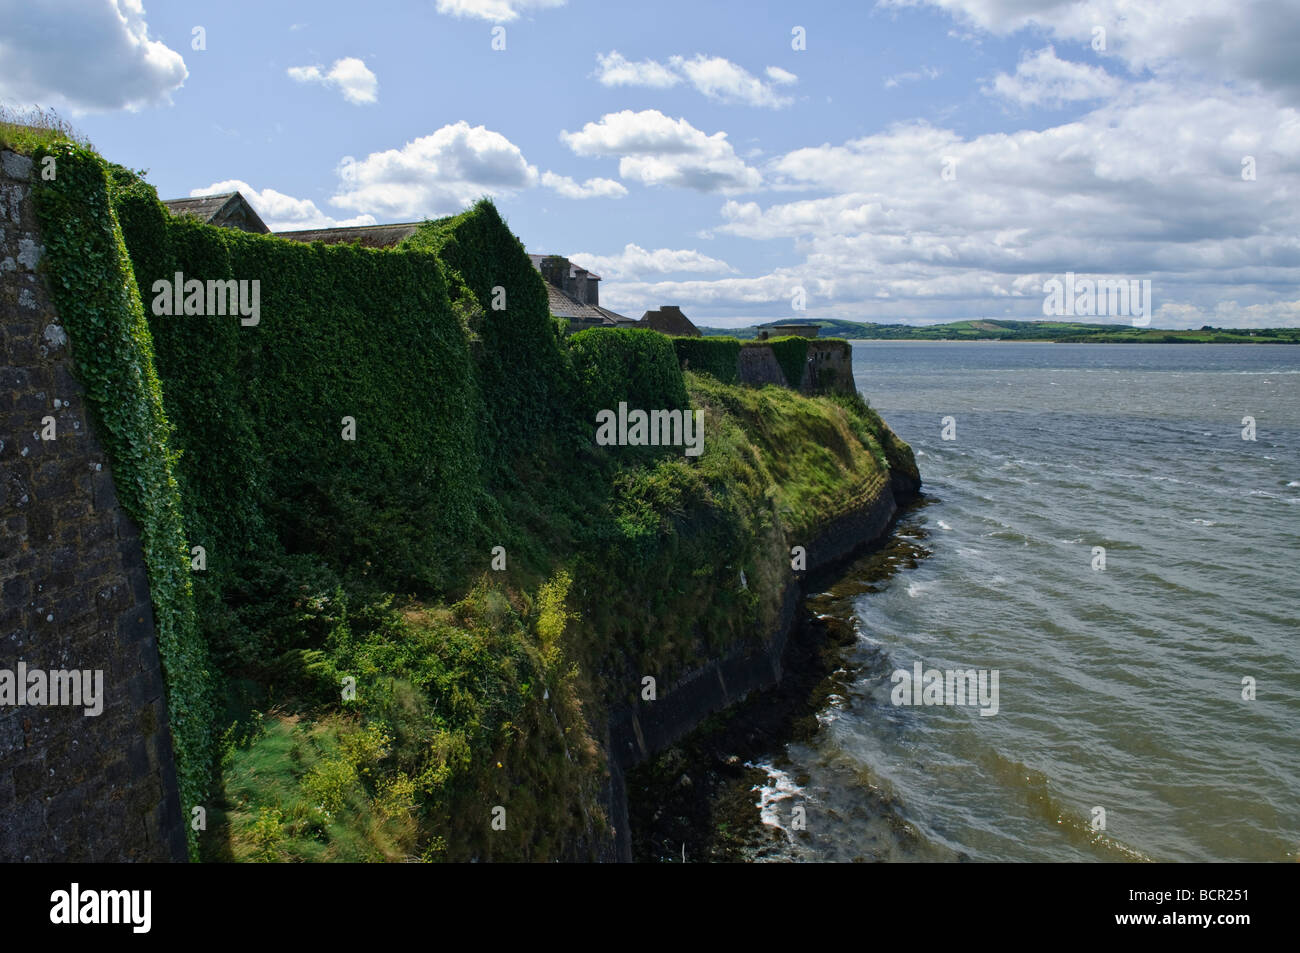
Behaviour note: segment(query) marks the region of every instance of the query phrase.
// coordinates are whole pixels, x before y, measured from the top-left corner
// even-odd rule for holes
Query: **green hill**
[[[861,340],[900,340],[904,341],[971,340],[1034,341],[1068,343],[1300,343],[1300,328],[1242,329],[1227,329],[1205,326],[1197,330],[1178,330],[1149,327],[1139,328],[1121,324],[1092,324],[1062,321],[967,320],[931,325],[885,324],[828,319],[804,319],[784,320],[783,324],[819,325],[819,336]],[[725,335],[743,339],[756,338],[761,326],[739,329],[700,328],[706,336]]]

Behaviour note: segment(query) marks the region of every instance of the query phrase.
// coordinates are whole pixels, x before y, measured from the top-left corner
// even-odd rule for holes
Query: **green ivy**
[[[58,177],[34,182],[34,196],[46,251],[45,264],[56,305],[71,337],[77,372],[111,460],[120,503],[139,527],[154,607],[158,646],[163,669],[183,814],[206,799],[211,777],[215,712],[206,648],[198,633],[192,589],[189,548],[175,473],[178,460],[154,362],[152,341],[127,253],[109,197],[104,165],[97,155],[77,145],[63,144],[36,150],[36,164],[49,154],[57,158]],[[197,835],[186,826],[191,857],[197,856]]]
[[[769,339],[760,343],[754,343],[746,346],[770,346],[790,388],[798,389],[803,377],[807,362],[808,340],[800,336],[786,336]]]
[[[475,341],[475,382],[486,406],[480,450],[488,480],[497,480],[535,450],[547,436],[570,443],[575,435],[572,426],[573,383],[563,351],[563,336],[552,319],[546,287],[518,239],[510,231],[491,201],[484,199],[460,215],[424,224],[400,246],[402,250],[434,253],[446,271],[452,300],[460,307]]]
[[[626,401],[631,409],[687,409],[689,405],[683,375],[670,339],[661,334],[640,330],[612,328],[591,328],[569,337],[570,355],[581,391],[582,418],[588,432],[594,430],[594,416],[601,409],[617,410],[620,401]]]
[[[734,338],[724,337],[673,337],[672,341],[678,358],[684,368],[694,371],[708,373],[722,383],[733,384],[738,382],[739,372],[740,342]]]

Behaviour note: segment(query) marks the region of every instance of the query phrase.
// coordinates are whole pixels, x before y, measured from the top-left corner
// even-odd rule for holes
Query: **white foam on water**
[[[765,762],[747,762],[746,767],[755,768],[764,771],[768,778],[767,783],[756,785],[751,789],[760,795],[755,806],[759,808],[761,823],[784,832],[793,840],[793,835],[782,821],[783,816],[788,819],[791,813],[784,803],[804,794],[804,790],[796,784],[789,774]]]

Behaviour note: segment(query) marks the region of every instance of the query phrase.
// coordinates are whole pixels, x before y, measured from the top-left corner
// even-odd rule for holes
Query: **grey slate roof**
[[[207,224],[257,233],[266,234],[269,230],[258,214],[238,191],[222,194],[165,200],[161,203],[174,215],[194,217]]]
[[[701,336],[702,334],[694,324],[684,315],[679,306],[662,305],[660,309],[646,312],[640,323],[644,326],[668,335],[681,336]]]
[[[544,282],[548,294],[550,310],[553,315],[557,317],[572,319],[589,320],[597,324],[605,324],[605,316],[599,307],[585,304],[577,301],[555,286],[548,282]]]
[[[373,248],[385,248],[392,247],[414,234],[422,222],[383,225],[343,227],[275,232],[277,236],[288,239],[307,243],[318,242],[329,244],[346,244],[357,243],[364,247]]]

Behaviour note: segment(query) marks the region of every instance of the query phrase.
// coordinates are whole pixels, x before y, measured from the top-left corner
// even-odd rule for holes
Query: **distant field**
[[[974,320],[924,326],[867,323],[837,320],[797,319],[784,324],[815,324],[821,327],[820,336],[853,339],[887,340],[992,340],[1076,343],[1300,343],[1300,328],[1248,329],[1227,329],[1204,327],[1198,330],[1174,330],[1154,328],[1139,328],[1116,324],[1102,325],[1060,321]],[[750,339],[757,336],[758,328],[724,329],[701,327],[705,335]]]

